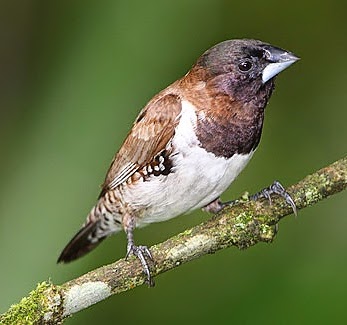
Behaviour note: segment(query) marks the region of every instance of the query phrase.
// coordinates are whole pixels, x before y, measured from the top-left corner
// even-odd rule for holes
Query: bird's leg
[[[154,281],[151,276],[150,269],[146,259],[146,257],[153,261],[153,258],[147,246],[136,246],[134,242],[133,233],[133,232],[135,228],[135,222],[134,218],[130,216],[131,217],[125,218],[129,220],[125,220],[124,227],[127,237],[127,252],[125,257],[126,261],[131,253],[137,257],[140,261],[143,269],[143,271],[147,277],[147,282],[150,287],[154,286]]]
[[[224,202],[221,201],[220,198],[218,198],[208,204],[204,207],[202,209],[203,211],[214,214],[220,212],[224,207],[229,206],[229,207],[239,203],[241,202],[239,200],[235,200]]]
[[[289,194],[281,184],[279,181],[274,181],[270,186],[253,195],[249,196],[249,199],[254,200],[256,200],[263,197],[268,199],[271,206],[272,201],[271,200],[271,196],[272,194],[276,194],[280,196],[286,200],[286,201],[291,207],[295,216],[297,215],[297,211],[295,203],[291,196]]]
[[[226,203],[221,202],[220,198],[218,198],[208,204],[206,206],[202,208],[202,210],[209,213],[213,213],[213,214],[217,213],[223,209],[225,207]]]
[[[274,181],[270,186],[264,189],[259,192],[248,197],[251,200],[256,200],[264,197],[268,199],[270,204],[272,203],[271,198],[271,194],[276,194],[284,198],[291,207],[295,215],[297,215],[297,211],[296,206],[294,201],[289,194],[281,184],[280,182]],[[242,202],[239,200],[235,200],[226,202],[222,202],[218,197],[217,199],[213,201],[204,207],[203,210],[210,213],[217,213],[227,206],[232,206],[236,204]]]

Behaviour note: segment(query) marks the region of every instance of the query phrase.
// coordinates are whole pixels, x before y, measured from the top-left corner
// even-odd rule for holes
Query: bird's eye
[[[238,66],[238,67],[241,72],[245,72],[249,71],[252,67],[253,65],[251,61],[250,60],[246,60],[241,62],[240,62]]]

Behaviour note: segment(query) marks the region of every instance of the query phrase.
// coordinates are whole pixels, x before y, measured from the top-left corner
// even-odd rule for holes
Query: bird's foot
[[[275,181],[268,187],[255,194],[251,195],[247,193],[239,199],[227,202],[223,202],[218,198],[207,205],[202,210],[211,213],[217,213],[227,206],[232,206],[243,202],[249,200],[256,200],[261,198],[265,198],[269,200],[270,206],[272,202],[271,197],[272,194],[276,194],[280,196],[286,200],[286,201],[291,207],[296,217],[297,215],[297,211],[296,206],[294,201],[290,195],[281,184],[280,182]]]
[[[153,258],[151,253],[147,246],[137,246],[133,243],[129,243],[127,247],[127,251],[125,259],[127,260],[129,256],[131,253],[137,257],[140,261],[143,269],[143,271],[147,277],[147,281],[146,281],[151,288],[155,285],[154,280],[153,280],[151,275],[149,266],[147,262],[146,257],[153,261]]]
[[[249,197],[250,200],[256,200],[260,198],[265,198],[269,200],[270,206],[272,202],[271,197],[272,194],[276,194],[280,196],[286,200],[286,201],[291,207],[296,217],[297,215],[297,211],[295,202],[289,194],[281,184],[280,182],[276,181],[274,181],[270,186],[264,189],[257,193],[250,196]]]

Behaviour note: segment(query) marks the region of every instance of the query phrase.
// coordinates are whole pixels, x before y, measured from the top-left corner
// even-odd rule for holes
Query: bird
[[[262,132],[265,108],[273,92],[276,76],[299,59],[293,53],[259,40],[249,39],[233,39],[218,43],[203,53],[185,75],[154,96],[141,110],[121,147],[114,157],[108,170],[98,199],[81,228],[66,246],[58,258],[58,262],[67,263],[85,255],[96,247],[106,238],[124,229],[127,239],[126,259],[133,253],[140,261],[149,286],[154,284],[148,263],[153,257],[148,247],[135,245],[133,232],[135,228],[156,222],[164,221],[200,208],[211,213],[218,213],[226,204],[220,201],[220,196],[231,184],[251,159],[259,144]],[[271,186],[252,196],[254,200],[262,196],[270,199],[270,194],[280,194],[291,206],[296,214],[295,203],[279,182],[275,181]]]

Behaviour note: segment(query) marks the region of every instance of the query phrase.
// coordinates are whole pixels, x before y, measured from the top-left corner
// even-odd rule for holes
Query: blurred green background
[[[346,3],[337,0],[280,2],[275,0],[253,2],[217,0],[135,1],[118,0],[90,1],[12,1],[1,1],[0,14],[0,218],[0,313],[4,311],[35,287],[37,282],[49,279],[58,284],[124,256],[126,247],[125,235],[121,233],[108,240],[90,255],[69,265],[57,265],[56,260],[61,250],[80,226],[99,193],[99,187],[113,154],[120,146],[139,110],[157,92],[184,74],[203,51],[221,40],[244,37],[261,39],[294,52],[303,59],[278,77],[276,90],[268,106],[262,142],[252,161],[223,198],[230,199],[247,191],[254,193],[278,178],[285,185],[290,185],[310,173],[346,155],[347,85],[347,38]],[[150,290],[145,286],[111,298],[73,316],[65,324],[121,324],[125,322],[151,324],[201,323],[240,324],[340,324],[347,321],[346,309],[347,279],[346,193],[342,193],[311,208],[300,211],[298,218],[290,217],[281,222],[278,237],[272,245],[262,244],[244,251],[230,249],[202,258],[156,278],[156,287]],[[157,243],[208,218],[207,214],[197,212],[138,230],[135,234],[137,242],[149,245]]]

